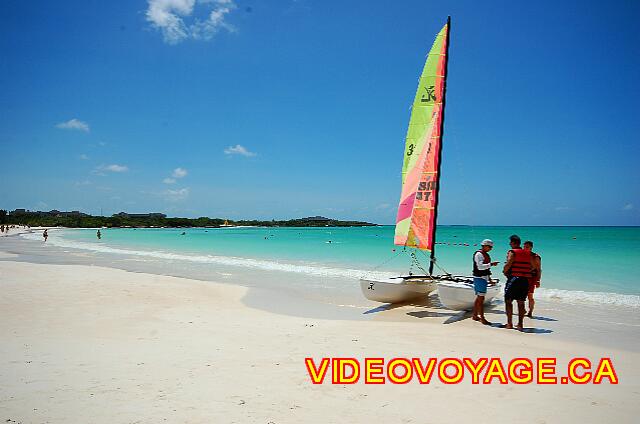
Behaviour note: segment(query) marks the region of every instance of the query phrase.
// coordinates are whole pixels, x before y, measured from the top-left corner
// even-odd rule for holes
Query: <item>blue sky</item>
[[[633,1],[485,1],[225,1],[171,0],[114,2],[94,1],[33,2],[4,1],[0,15],[0,208],[79,210],[94,214],[159,211],[171,216],[278,219],[315,215],[393,224],[399,195],[404,138],[419,74],[436,32],[451,14],[452,26],[439,222],[443,224],[509,225],[640,225],[639,121],[640,3]]]

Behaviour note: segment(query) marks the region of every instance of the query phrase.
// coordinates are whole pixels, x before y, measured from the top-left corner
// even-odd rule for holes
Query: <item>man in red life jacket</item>
[[[529,279],[532,275],[533,263],[533,257],[530,251],[523,250],[520,245],[521,241],[520,237],[514,234],[510,238],[510,244],[512,249],[508,251],[507,260],[502,273],[507,277],[507,282],[505,286],[505,300],[507,320],[506,329],[513,329],[512,315],[513,317],[513,300],[516,300],[518,305],[518,322],[517,329],[521,331],[523,328],[523,319],[525,315],[525,302],[529,288]]]
[[[533,295],[536,288],[540,287],[541,269],[541,257],[536,253],[532,251],[533,245],[533,241],[525,241],[523,245],[524,249],[530,252],[533,257],[533,263],[532,276],[529,280],[528,301],[529,305],[529,309],[526,315],[530,318],[534,317],[532,315],[535,303]]]
[[[480,321],[486,325],[492,325],[489,321],[485,319],[484,312],[484,301],[490,279],[491,272],[490,270],[491,266],[496,266],[499,262],[491,262],[491,259],[488,253],[493,247],[493,240],[486,239],[481,242],[481,249],[475,252],[473,258],[473,275],[474,287],[476,298],[473,309],[473,320]]]

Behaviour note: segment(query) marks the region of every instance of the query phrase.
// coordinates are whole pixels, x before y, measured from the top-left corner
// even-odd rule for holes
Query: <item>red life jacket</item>
[[[514,259],[510,269],[510,273],[512,276],[529,278],[532,274],[531,259],[531,253],[521,248],[509,250],[514,254]]]
[[[473,255],[473,276],[480,277],[487,276],[491,274],[491,273],[490,269],[483,270],[479,270],[476,263],[475,258],[475,254],[479,252],[483,254],[483,263],[485,264],[490,263],[491,260],[489,255],[485,252],[482,250],[477,250]]]

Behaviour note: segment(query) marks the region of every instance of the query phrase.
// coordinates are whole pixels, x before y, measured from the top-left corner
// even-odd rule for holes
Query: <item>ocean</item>
[[[275,274],[286,273],[296,276],[288,280],[304,292],[306,283],[320,292],[332,289],[349,293],[348,302],[355,302],[359,277],[373,274],[383,277],[407,273],[410,269],[415,273],[422,273],[420,266],[428,270],[428,253],[393,245],[394,226],[375,227],[317,228],[292,228],[244,227],[165,229],[101,229],[103,239],[97,240],[95,229],[68,229],[52,232],[48,243],[62,247],[110,255],[128,256],[142,262],[146,261],[185,271],[197,268],[198,279],[210,274],[212,279],[243,275],[243,270],[249,271],[241,281],[253,286],[256,274],[264,281],[281,281]],[[542,258],[542,290],[537,291],[539,296],[564,300],[640,307],[640,288],[636,268],[640,261],[640,227],[509,227],[439,226],[437,232],[436,258],[439,269],[455,274],[470,274],[471,256],[483,238],[490,238],[496,243],[490,254],[493,260],[505,262],[509,235],[514,234],[534,242],[534,249]],[[413,260],[409,252],[415,252],[420,264],[411,267]],[[493,275],[505,281],[498,266]],[[37,233],[22,236],[41,240],[41,235]]]

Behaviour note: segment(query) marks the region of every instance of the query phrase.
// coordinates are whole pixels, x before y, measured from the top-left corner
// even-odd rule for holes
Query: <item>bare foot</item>
[[[533,318],[532,315],[532,313],[530,312],[527,314],[526,315],[527,317],[532,318]]]
[[[492,323],[487,320],[483,317],[481,319],[482,324],[487,325],[492,325]]]
[[[475,321],[480,321],[480,318],[476,316],[474,316],[471,318]]]
[[[513,329],[513,325],[511,324],[506,324],[505,328],[508,329]]]
[[[523,327],[520,323],[518,326],[517,324],[517,330],[519,331],[523,331]]]

